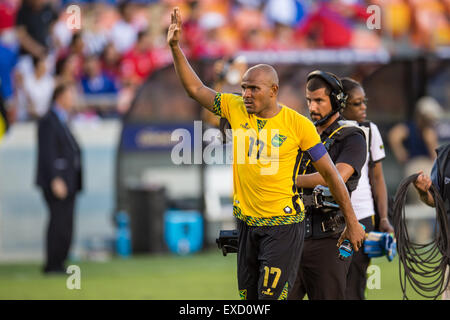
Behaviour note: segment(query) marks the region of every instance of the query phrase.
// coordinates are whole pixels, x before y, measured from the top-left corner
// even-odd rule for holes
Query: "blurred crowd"
[[[180,7],[183,19],[183,46],[190,59],[216,59],[236,55],[239,51],[252,50],[301,50],[319,48],[347,48],[375,50],[386,47],[394,55],[416,50],[434,51],[437,47],[450,46],[450,0],[205,0],[96,0],[0,0],[0,89],[13,121],[24,121],[39,118],[48,110],[54,86],[62,82],[74,82],[79,90],[78,116],[83,118],[116,117],[126,113],[131,104],[137,88],[155,71],[171,63],[171,57],[166,45],[166,31],[170,23],[170,11],[175,5]],[[375,4],[381,9],[379,18],[376,11],[367,11],[368,6]],[[81,9],[79,16],[69,7],[74,3]],[[375,25],[380,22],[380,29],[368,29],[367,21]]]

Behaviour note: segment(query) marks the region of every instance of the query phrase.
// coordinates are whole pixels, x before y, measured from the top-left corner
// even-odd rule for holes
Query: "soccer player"
[[[313,124],[305,117],[277,102],[278,86],[278,77],[274,68],[268,65],[258,65],[246,70],[241,82],[242,96],[218,93],[204,85],[190,66],[179,45],[181,29],[181,20],[179,9],[175,8],[172,14],[172,22],[168,31],[167,41],[172,53],[176,72],[188,95],[212,112],[227,119],[233,131],[233,177],[234,181],[233,214],[238,220],[239,240],[238,263],[238,285],[241,299],[285,299],[295,280],[303,244],[304,230],[304,206],[298,195],[295,180],[298,167],[299,149],[309,153],[314,165],[328,183],[335,198],[345,213],[347,227],[341,236],[350,240],[357,251],[364,239],[364,231],[358,223],[352,208],[349,196],[344,184],[321,142]]]

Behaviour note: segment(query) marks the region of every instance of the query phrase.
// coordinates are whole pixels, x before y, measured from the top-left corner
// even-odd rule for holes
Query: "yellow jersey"
[[[298,194],[296,186],[296,178],[298,173],[301,151],[305,151],[321,143],[320,137],[311,121],[294,110],[282,105],[279,113],[271,118],[260,118],[253,114],[248,114],[242,97],[234,94],[217,93],[214,102],[213,112],[218,115],[227,119],[231,125],[233,140],[233,212],[234,216],[244,221],[249,225],[254,226],[281,225],[301,222],[304,218],[304,206]]]

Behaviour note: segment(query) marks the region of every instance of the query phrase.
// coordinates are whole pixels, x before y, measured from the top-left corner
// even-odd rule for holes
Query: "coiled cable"
[[[429,190],[434,199],[436,212],[436,221],[434,231],[434,239],[427,243],[423,244],[416,243],[411,240],[406,224],[405,205],[408,187],[417,179],[418,173],[405,178],[400,184],[395,195],[393,210],[393,220],[399,260],[399,269],[401,288],[403,292],[403,299],[408,299],[406,291],[408,282],[420,296],[430,299],[437,299],[447,287],[449,282],[450,277],[445,280],[445,271],[450,262],[448,221],[444,202],[436,187],[432,184]]]

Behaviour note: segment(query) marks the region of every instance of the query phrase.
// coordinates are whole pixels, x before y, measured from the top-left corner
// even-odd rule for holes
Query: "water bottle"
[[[353,254],[353,249],[352,245],[348,239],[345,239],[339,248],[339,256],[338,254],[339,259],[344,260],[352,256]],[[366,229],[364,225],[360,223],[364,230]]]
[[[121,211],[117,215],[116,219],[118,227],[116,235],[116,251],[118,255],[123,258],[126,258],[130,256],[131,252],[130,230],[129,229],[129,217],[125,212]]]

